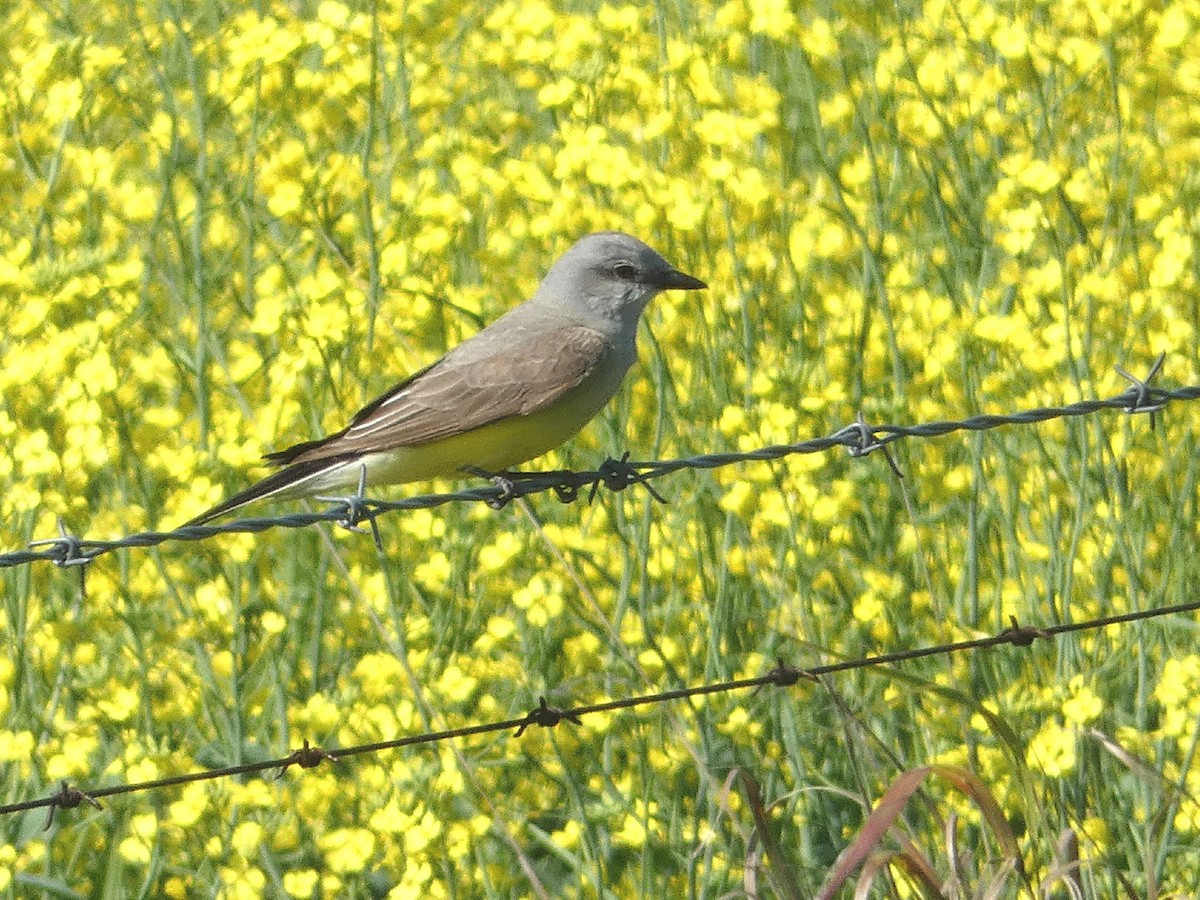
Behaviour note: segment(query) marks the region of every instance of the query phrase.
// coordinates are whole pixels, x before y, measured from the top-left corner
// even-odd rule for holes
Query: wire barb
[[[794,686],[802,679],[819,682],[819,677],[807,670],[788,665],[779,657],[774,668],[765,675],[771,679],[770,683],[778,687],[787,687]]]
[[[1131,415],[1139,413],[1149,414],[1151,430],[1156,430],[1156,414],[1166,406],[1167,395],[1151,387],[1150,383],[1159,373],[1165,360],[1165,351],[1157,357],[1145,379],[1140,379],[1126,371],[1119,364],[1115,365],[1116,372],[1131,384],[1121,397],[1128,397],[1132,402],[1125,408],[1125,412]]]
[[[82,538],[69,533],[61,516],[57,518],[58,537],[33,541],[29,543],[30,548],[45,546],[51,548],[48,558],[52,560],[57,567],[64,568],[74,566],[85,566],[92,562],[97,553],[85,550]]]
[[[544,695],[539,700],[539,706],[530,712],[517,729],[515,736],[520,737],[530,725],[535,725],[548,728],[554,727],[564,720],[577,725],[582,724],[579,716],[571,711],[549,706]]]
[[[48,831],[52,825],[56,809],[73,809],[85,802],[97,810],[102,809],[100,802],[93,797],[69,784],[66,780],[63,780],[58,792],[49,798],[48,813],[43,831]]]
[[[1010,626],[1002,630],[997,636],[998,641],[1020,647],[1030,647],[1036,638],[1052,639],[1053,635],[1050,631],[1030,626],[1021,626],[1014,614],[1010,619]]]
[[[339,504],[342,516],[335,521],[341,527],[354,533],[365,534],[368,530],[359,526],[359,522],[366,520],[376,548],[381,554],[384,550],[375,512],[371,507],[371,503],[365,495],[367,470],[365,463],[360,466],[359,477],[356,494],[348,496],[315,496],[314,500]]]
[[[653,486],[649,480],[654,473],[640,471],[637,465],[629,461],[630,453],[626,450],[619,460],[611,457],[606,458],[597,471],[597,479],[592,482],[592,489],[589,495],[589,504],[593,502],[601,484],[614,493],[622,491],[635,484],[643,485],[654,499],[665,506],[668,502]]]
[[[886,444],[898,437],[896,433],[881,429],[874,428],[866,423],[863,413],[859,411],[854,422],[835,433],[833,437],[842,443],[853,458],[861,458],[878,451],[882,452],[894,475],[900,479],[904,477]],[[876,431],[883,431],[884,439],[877,436]]]
[[[289,768],[294,765],[298,766],[302,769],[312,769],[324,762],[337,762],[337,756],[331,752],[315,746],[311,746],[308,739],[304,739],[302,748],[295,750],[283,763],[277,775],[277,780],[283,778]]]

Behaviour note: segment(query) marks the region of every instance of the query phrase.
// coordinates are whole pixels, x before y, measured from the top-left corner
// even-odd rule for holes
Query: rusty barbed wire
[[[565,721],[581,726],[583,716],[618,711],[694,697],[772,686],[791,687],[803,680],[820,684],[821,677],[848,671],[872,668],[923,658],[1007,646],[1027,648],[1039,639],[1050,640],[1058,635],[1085,631],[1200,610],[1200,600],[1190,602],[1038,628],[1021,625],[1013,616],[1008,627],[991,636],[828,663],[811,668],[799,668],[779,660],[771,670],[760,676],[692,686],[564,709],[550,706],[544,698],[525,716],[338,748],[312,746],[306,738],[302,747],[282,758],[192,772],[143,782],[100,787],[84,790],[62,780],[56,793],[32,800],[0,805],[0,816],[44,808],[49,810],[44,829],[50,829],[56,810],[72,809],[84,804],[100,810],[99,799],[126,794],[145,792],[197,782],[278,770],[276,778],[282,778],[292,766],[305,770],[362,755],[509,730],[518,738],[531,726],[555,727]]]
[[[301,528],[328,521],[356,531],[371,531],[377,547],[382,544],[375,519],[387,512],[433,508],[455,502],[482,502],[499,509],[515,499],[551,491],[563,503],[573,502],[586,488],[592,500],[601,486],[615,492],[640,484],[659,500],[663,500],[649,482],[683,470],[709,470],[747,462],[772,461],[793,455],[821,452],[840,446],[857,458],[881,451],[898,478],[901,473],[886,447],[903,438],[932,438],[959,431],[984,431],[1008,425],[1025,425],[1116,409],[1131,415],[1148,414],[1153,429],[1156,415],[1172,401],[1200,400],[1200,384],[1165,390],[1148,384],[1160,371],[1165,355],[1159,356],[1143,380],[1116,366],[1117,372],[1131,384],[1123,393],[1107,399],[1087,400],[1055,407],[1042,407],[1011,414],[989,414],[908,426],[867,423],[860,414],[854,422],[827,436],[747,451],[708,454],[678,459],[653,461],[607,460],[596,470],[509,473],[494,477],[491,485],[447,493],[426,494],[394,501],[375,500],[362,496],[316,498],[337,504],[329,510],[237,519],[228,522],[137,533],[113,540],[90,540],[71,534],[60,521],[60,536],[31,542],[30,549],[0,554],[0,569],[46,561],[62,567],[82,566],[113,550],[155,546],[172,541],[197,541],[228,533],[258,533],[274,527]]]

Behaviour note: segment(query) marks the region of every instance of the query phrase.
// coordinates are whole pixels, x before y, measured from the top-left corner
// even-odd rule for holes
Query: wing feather
[[[399,384],[360,410],[346,429],[322,439],[306,442],[267,456],[275,464],[284,465],[419,445],[469,431],[512,416],[528,415],[546,407],[583,382],[613,348],[602,334],[583,326],[571,325],[529,336],[517,343],[506,343],[503,350],[489,356],[474,356],[460,362],[451,354]]]

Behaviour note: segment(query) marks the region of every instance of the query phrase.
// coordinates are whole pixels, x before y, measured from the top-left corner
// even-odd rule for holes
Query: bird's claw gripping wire
[[[490,480],[498,489],[498,494],[485,500],[491,508],[499,510],[515,499],[540,490],[552,490],[561,503],[570,503],[578,499],[580,488],[590,483],[588,502],[593,502],[601,484],[616,493],[634,484],[642,484],[656,501],[666,504],[666,500],[648,481],[649,475],[641,472],[629,460],[630,453],[625,452],[620,459],[607,458],[595,473],[579,473],[569,470],[538,472],[509,471],[494,473],[475,467],[465,467],[463,472]]]
[[[495,496],[487,497],[483,501],[492,509],[497,510],[502,509],[511,502],[525,493],[518,489],[517,483],[523,479],[533,477],[532,473],[523,473],[515,471],[492,472],[476,466],[465,466],[461,471],[467,474],[488,480],[497,488],[498,492]]]
[[[538,472],[507,471],[495,473],[476,467],[467,467],[462,470],[466,473],[489,480],[498,490],[497,495],[484,499],[488,506],[494,509],[501,509],[514,500],[543,489],[552,491],[561,503],[570,503],[576,501],[583,480],[580,474],[569,470],[562,470]]]

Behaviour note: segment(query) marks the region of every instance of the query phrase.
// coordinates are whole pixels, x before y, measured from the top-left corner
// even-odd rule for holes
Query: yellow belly
[[[548,407],[527,415],[509,417],[465,433],[419,445],[372,454],[325,473],[304,486],[305,494],[350,490],[357,488],[362,465],[366,465],[368,486],[395,484],[444,477],[458,477],[471,470],[499,473],[544,454],[572,437],[597,414],[615,393],[625,373],[624,368],[595,375]]]

